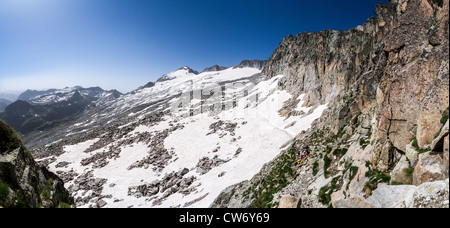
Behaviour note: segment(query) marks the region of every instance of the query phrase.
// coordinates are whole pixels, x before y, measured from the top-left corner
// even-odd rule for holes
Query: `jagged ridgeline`
[[[71,207],[73,200],[69,195],[68,191],[64,188],[62,180],[45,168],[38,166],[35,162],[30,152],[24,146],[16,132],[6,124],[0,120],[0,208],[28,208],[43,207],[47,208],[54,207]]]
[[[267,192],[265,179],[271,179],[272,171],[284,161],[279,159],[266,166],[251,180],[231,187],[223,191],[212,206],[217,207],[302,207],[449,207],[448,178],[448,117],[449,95],[449,0],[391,0],[385,5],[377,5],[375,11],[377,17],[370,18],[362,25],[347,31],[336,31],[330,30],[286,36],[272,55],[262,73],[269,79],[281,75],[285,75],[278,82],[279,87],[295,95],[280,113],[288,117],[296,113],[291,108],[297,101],[296,97],[303,97],[305,107],[326,103],[329,107],[310,129],[299,134],[293,141],[298,149],[309,146],[312,152],[303,165],[294,169],[298,177],[282,189],[264,197],[264,203],[260,199],[261,192]],[[285,179],[281,178],[279,182],[273,183],[269,186],[285,186]],[[290,150],[284,150],[282,154],[288,154]]]

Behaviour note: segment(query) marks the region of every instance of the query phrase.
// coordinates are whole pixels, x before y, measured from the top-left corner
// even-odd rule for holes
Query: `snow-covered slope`
[[[142,117],[155,110],[165,110],[170,109],[170,105],[168,101],[187,92],[194,91],[198,92],[199,90],[207,88],[216,88],[222,84],[233,81],[239,80],[246,83],[254,83],[252,81],[261,79],[258,75],[262,70],[248,67],[235,69],[231,68],[221,71],[197,73],[188,67],[184,67],[163,76],[152,86],[138,89],[115,100],[109,101],[102,106],[87,114],[88,118],[82,119],[78,126],[89,127],[98,123],[102,123],[107,122],[113,119],[119,119],[124,116],[134,117],[137,115]]]
[[[251,67],[231,68],[220,71],[193,73],[186,67],[165,75],[167,80],[159,80],[151,88],[142,88],[108,103],[100,112],[75,125],[87,129],[106,118],[120,117],[119,113],[126,113],[126,120],[114,125],[108,125],[79,133],[71,132],[75,135],[83,135],[83,139],[70,145],[62,139],[56,143],[62,150],[60,155],[41,158],[41,162],[49,164],[49,169],[60,175],[66,182],[66,187],[72,192],[78,207],[208,207],[224,188],[251,178],[268,162],[280,153],[280,149],[290,146],[287,142],[300,132],[309,128],[312,122],[322,114],[326,106],[319,106],[307,108],[299,106],[303,103],[300,99],[296,108],[308,112],[295,116],[286,116],[279,112],[289,99],[294,99],[289,92],[278,90],[278,82],[284,75],[280,75],[267,81],[261,80],[260,69]],[[136,107],[148,104],[142,108],[133,111]]]
[[[86,99],[96,104],[115,99],[121,96],[122,94],[115,90],[106,91],[98,87],[85,88],[78,86],[73,87],[67,87],[63,89],[52,89],[45,91],[31,91],[29,90],[22,94],[19,99],[26,101],[32,104],[42,105],[53,104],[60,102],[66,101],[72,97],[75,93],[77,91]]]

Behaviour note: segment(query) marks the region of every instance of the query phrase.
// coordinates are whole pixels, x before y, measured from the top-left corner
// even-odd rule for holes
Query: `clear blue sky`
[[[58,88],[77,85],[86,86],[99,86],[109,90],[115,88],[123,92],[128,92],[150,81],[154,81],[162,75],[186,65],[198,71],[216,64],[227,66],[234,65],[245,59],[268,59],[285,35],[309,31],[313,32],[327,29],[346,30],[364,23],[369,17],[374,16],[374,8],[381,0],[338,0],[307,1],[281,0],[273,1],[259,0],[79,0],[0,0],[0,92],[29,89]]]

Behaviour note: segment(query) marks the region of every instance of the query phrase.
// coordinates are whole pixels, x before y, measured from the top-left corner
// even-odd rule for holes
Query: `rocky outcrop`
[[[366,200],[374,207],[379,208],[449,208],[449,180],[447,179],[444,181],[428,182],[418,186],[408,185],[391,186],[383,184],[378,187],[374,192],[372,196]]]
[[[294,97],[289,101],[294,104],[301,97],[305,100],[303,107],[313,107],[319,104],[327,104],[328,108],[309,130],[300,133],[292,140],[298,149],[308,145],[311,149],[310,162],[295,171],[298,176],[286,187],[274,194],[293,195],[298,198],[318,200],[326,206],[392,207],[391,203],[376,191],[388,190],[402,194],[426,183],[440,181],[448,178],[448,131],[445,125],[448,119],[449,91],[449,34],[449,0],[391,0],[385,5],[377,5],[375,11],[377,17],[369,19],[362,25],[347,31],[337,31],[329,30],[312,33],[308,32],[285,37],[270,58],[263,72],[267,79],[280,75],[284,75],[278,82],[279,87],[291,93]],[[275,168],[260,171],[251,181],[262,180]],[[229,200],[242,198],[243,191],[236,188],[232,189],[235,195],[226,195]],[[286,109],[281,113],[288,117],[296,114],[294,109]],[[391,189],[389,184],[412,184],[402,188]],[[280,198],[274,197],[269,205],[279,202]],[[257,205],[251,200],[246,205]],[[291,189],[294,185],[304,189]],[[395,204],[407,208],[407,204]],[[309,177],[309,172],[313,172],[314,177]],[[249,190],[248,195],[257,192]],[[304,193],[305,188],[310,190]],[[227,193],[232,194],[228,188]]]
[[[249,181],[245,181],[238,184],[230,186],[223,190],[210,206],[212,208],[247,208],[251,207],[252,203],[252,200],[250,196],[242,193],[245,189],[247,189],[251,187],[251,183]]]
[[[410,164],[410,163],[405,156],[402,156],[402,157],[395,167],[391,173],[391,183],[394,184],[411,184],[412,182],[412,171],[414,171],[414,169]]]
[[[187,66],[185,66],[180,68],[176,71],[175,72],[179,71],[183,71],[189,74],[193,74],[197,75],[200,73],[196,71]],[[174,78],[170,75],[174,72],[167,74],[166,74],[160,77],[156,82],[163,82],[168,81],[173,79]]]
[[[415,185],[419,185],[423,183],[428,182],[436,181],[445,179],[445,174],[443,164],[442,155],[435,153],[427,152],[429,153],[420,154],[419,159],[414,171],[412,183]]]
[[[442,114],[449,104],[448,90],[449,86],[448,55],[448,1],[443,1],[443,4],[435,4],[435,1],[417,0],[415,1],[407,1],[404,12],[400,13],[391,34],[384,44],[384,51],[387,57],[387,64],[378,86],[379,94],[377,101],[380,107],[377,112],[376,148],[374,154],[380,169],[387,169],[391,161],[388,157],[392,157],[386,149],[386,142],[390,141],[398,152],[405,151],[412,138],[416,139],[419,148],[425,148],[429,146],[441,127],[440,120]],[[437,35],[440,41],[436,43],[431,41]]]
[[[196,166],[197,167],[196,171],[202,175],[203,175],[209,172],[210,170],[223,164],[229,162],[229,160],[225,160],[218,158],[217,154],[215,157],[211,159],[207,157],[204,157],[200,159]]]
[[[154,86],[156,84],[153,82],[148,82],[147,84],[142,87],[145,88],[150,88]]]
[[[378,168],[387,169],[392,160],[393,153],[404,153],[412,138],[416,137],[420,147],[424,148],[431,143],[440,127],[439,121],[442,113],[449,104],[448,92],[449,81],[448,72],[448,0],[436,5],[434,1],[420,0],[391,1],[386,5],[377,5],[375,12],[378,17],[369,19],[362,25],[348,31],[327,31],[312,33],[305,33],[285,37],[273,54],[263,72],[270,78],[280,74],[286,75],[278,85],[296,95],[305,93],[307,98],[306,106],[313,106],[318,103],[330,103],[336,105],[346,103],[336,115],[331,115],[327,117],[332,126],[332,132],[337,133],[344,123],[361,114],[372,113],[376,115],[376,122],[374,158]],[[435,38],[440,42],[432,42]]]
[[[217,65],[215,65],[204,69],[201,73],[206,72],[212,72],[221,71],[229,68],[227,67]]]
[[[415,208],[449,208],[449,178],[444,181],[440,181],[432,182],[425,183],[419,186],[415,192],[411,201],[406,204],[406,207]]]
[[[13,149],[1,147],[0,154],[0,207],[23,207],[27,208],[44,207],[48,208],[53,207],[65,207],[73,205],[73,200],[70,196],[68,191],[64,187],[64,183],[60,178],[43,167],[36,164],[31,154],[23,145],[19,140],[8,145],[20,145]],[[5,135],[14,134],[13,130],[0,121],[0,135]],[[10,142],[6,136],[0,139],[0,144],[4,145]]]
[[[280,200],[280,202],[278,208],[300,208],[301,204],[301,199],[298,199],[294,197],[288,195],[286,196],[282,196]]]
[[[262,70],[266,65],[267,64],[267,60],[243,60],[242,62],[234,66],[233,68],[247,68],[245,67],[256,68]]]
[[[405,199],[411,198],[414,194],[416,188],[415,186],[407,185],[390,186],[385,184],[381,184],[373,193],[367,200],[370,203],[377,208],[397,208],[406,207],[405,203]]]
[[[155,181],[151,183],[137,186],[133,186],[129,187],[128,194],[138,198],[143,197],[149,197],[158,198],[154,201],[154,205],[159,205],[163,201],[169,196],[176,193],[180,193],[184,195],[188,195],[191,192],[196,190],[196,186],[193,186],[193,184],[196,179],[194,176],[185,177],[185,175],[189,173],[189,169],[185,168],[177,172],[173,172],[164,176],[162,179]],[[163,193],[159,197],[155,196],[159,193]]]

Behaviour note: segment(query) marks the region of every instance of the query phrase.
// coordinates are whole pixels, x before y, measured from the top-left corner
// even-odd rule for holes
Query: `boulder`
[[[362,196],[361,195],[357,195],[349,198],[339,199],[335,201],[332,202],[333,206],[333,208],[374,208],[374,205],[373,205]]]
[[[391,173],[391,182],[389,183],[393,184],[395,183],[398,184],[411,184],[412,182],[412,173],[413,169],[407,159],[406,156],[402,156],[400,160],[395,167]]]
[[[351,196],[359,195],[364,194],[364,191],[363,191],[365,183],[370,179],[365,175],[368,170],[368,169],[365,165],[361,165],[358,170],[356,174],[352,180],[351,181],[348,188],[347,194],[348,194]]]
[[[100,208],[102,208],[108,204],[103,200],[99,200],[97,203],[97,207]]]
[[[58,207],[62,202],[73,206],[73,199],[65,188],[62,180],[55,174],[50,172],[44,167],[40,167],[34,160],[31,154],[25,147],[22,146],[12,151],[0,154],[0,182],[12,190],[7,198],[0,203],[4,203],[4,207],[40,207],[51,208]]]
[[[443,164],[443,160],[440,153],[430,152],[419,154],[419,158],[413,174],[413,180],[412,184],[416,185],[416,186],[426,182],[430,182],[440,180],[444,180],[445,178],[444,170],[442,164]]]
[[[404,208],[408,205],[412,198],[417,188],[416,186],[410,185],[388,185],[383,183],[378,185],[378,188],[373,191],[371,196],[366,200],[376,208]]]
[[[2,184],[3,192],[0,197],[0,202],[1,206],[6,208],[13,207],[58,207],[62,203],[70,205],[74,204],[73,199],[64,187],[64,182],[55,174],[51,172],[46,168],[39,165],[34,159],[32,155],[26,148],[12,128],[0,120],[0,183]],[[6,190],[10,193],[5,194]]]
[[[285,196],[282,196],[280,200],[280,202],[278,208],[299,208],[301,204],[301,200],[298,199],[289,195]]]
[[[444,181],[440,181],[424,183],[422,185],[418,186],[417,190],[413,193],[412,201],[408,203],[407,207],[412,208],[449,208],[449,180],[448,178]]]

